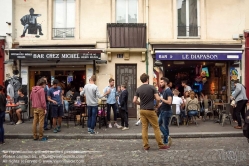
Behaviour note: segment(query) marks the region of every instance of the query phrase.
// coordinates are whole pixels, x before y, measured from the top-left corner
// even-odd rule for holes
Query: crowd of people
[[[99,99],[106,97],[108,127],[110,128],[115,127],[124,130],[129,130],[128,117],[128,92],[124,83],[116,89],[114,85],[114,78],[109,78],[109,85],[104,90],[104,94],[101,95],[96,84],[96,76],[93,75],[89,80],[89,83],[79,89],[79,93],[78,94],[74,88],[65,93],[58,80],[53,80],[53,85],[49,88],[47,85],[47,81],[46,77],[43,77],[38,80],[36,86],[33,87],[30,96],[30,100],[32,103],[32,108],[34,109],[33,132],[33,139],[35,140],[46,141],[48,138],[44,136],[43,131],[49,129],[47,124],[48,116],[48,111],[51,111],[51,115],[53,119],[53,133],[61,132],[61,124],[64,111],[68,111],[71,109],[64,98],[70,98],[74,101],[80,96],[85,99],[87,105],[88,117],[87,125],[88,129],[88,133],[93,135],[97,133],[95,130],[96,118],[98,111]],[[140,77],[142,84],[136,91],[132,102],[140,106],[140,121],[142,124],[142,134],[143,146],[146,151],[150,149],[148,138],[148,128],[149,124],[153,126],[156,141],[160,150],[164,150],[169,149],[172,143],[172,139],[169,132],[169,125],[172,114],[172,104],[176,104],[176,114],[181,115],[181,123],[185,123],[185,118],[190,119],[194,116],[198,116],[201,109],[201,106],[199,100],[204,100],[208,97],[202,93],[198,96],[192,91],[190,86],[188,86],[184,80],[181,85],[184,87],[184,96],[179,97],[179,90],[171,88],[171,83],[167,77],[160,77],[160,87],[162,91],[160,94],[153,85],[149,85],[149,76],[144,73]],[[236,82],[236,88],[230,98],[236,100],[234,104],[238,126],[234,127],[240,130],[242,125],[241,123],[240,114],[244,120],[245,118],[245,107],[248,100],[245,94],[245,87],[238,82]],[[16,124],[21,124],[21,112],[26,109],[28,98],[24,94],[23,90],[19,88],[18,93],[17,107],[9,112],[12,116],[15,110],[18,120]],[[0,144],[4,143],[4,135],[3,122],[5,117],[6,105],[6,96],[3,91],[4,86],[0,86]],[[121,124],[119,125],[117,121],[117,113],[118,111],[121,118]],[[111,110],[113,111],[114,119],[113,124],[111,121],[110,114]],[[161,137],[161,133],[164,135],[163,140]],[[39,126],[39,132],[37,132],[37,126]],[[193,102],[195,104],[190,106]]]

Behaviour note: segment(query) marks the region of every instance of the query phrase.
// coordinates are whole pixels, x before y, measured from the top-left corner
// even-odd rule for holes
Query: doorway
[[[137,108],[135,104],[133,102],[133,98],[137,88],[137,65],[123,64],[116,64],[116,72],[115,76],[116,80],[116,88],[118,85],[125,84],[126,84],[128,93],[128,114],[129,118],[136,118],[137,114]]]

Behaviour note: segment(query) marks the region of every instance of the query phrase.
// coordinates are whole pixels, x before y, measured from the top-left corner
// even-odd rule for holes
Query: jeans
[[[98,106],[87,106],[88,114],[88,119],[87,124],[89,129],[90,128],[91,130],[95,130],[94,129],[96,123],[96,119],[98,111]]]
[[[107,102],[107,121],[110,122],[110,116],[111,106],[113,111],[114,117],[114,121],[117,121],[117,108],[116,103],[112,104],[108,104]]]
[[[44,113],[45,113],[44,109],[40,108],[35,108],[34,111],[33,129],[33,138],[36,139],[38,138],[37,133],[37,125],[39,122],[39,139],[42,139],[43,137],[44,121],[44,116],[45,118]]]
[[[146,148],[151,147],[149,146],[148,135],[148,128],[149,122],[152,126],[154,131],[155,137],[156,140],[159,147],[165,146],[164,145],[162,141],[160,130],[158,122],[158,117],[155,111],[150,110],[146,110],[140,109],[140,119],[142,123],[142,133],[143,147]]]
[[[198,115],[198,111],[194,110],[189,110],[191,111],[187,111],[189,112],[187,113],[189,117],[196,116]]]
[[[237,118],[238,126],[242,126],[241,117],[242,115],[243,120],[245,120],[245,110],[247,102],[247,100],[241,100],[237,102],[237,105],[235,109],[235,113]],[[241,113],[241,116],[240,115]]]
[[[4,131],[3,124],[5,117],[5,111],[1,111],[0,114],[0,142],[2,142],[3,144],[4,140]]]
[[[68,112],[69,110],[69,102],[65,100],[62,102],[64,102],[65,112]]]
[[[48,102],[46,103],[47,109],[47,113],[45,114],[44,123],[44,129],[46,129],[48,124],[48,117],[50,109],[49,111],[50,106],[49,108],[49,103]]]
[[[158,121],[160,129],[164,136],[163,142],[165,143],[163,144],[167,144],[168,142],[169,130],[169,126],[168,128],[170,120],[170,119],[172,115],[172,110],[170,111],[165,111],[161,110],[161,113],[160,113]]]

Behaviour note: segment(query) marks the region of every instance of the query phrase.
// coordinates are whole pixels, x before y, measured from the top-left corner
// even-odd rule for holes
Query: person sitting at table
[[[21,113],[22,111],[26,111],[27,107],[28,100],[27,96],[24,95],[24,91],[21,87],[18,91],[18,96],[16,105],[18,106],[14,108],[15,109],[10,110],[10,117],[11,115],[13,120],[13,112],[16,111],[16,114],[18,118],[18,120],[16,124],[21,124],[22,122],[21,117]],[[13,121],[12,124],[14,123]]]
[[[182,110],[183,106],[183,99],[179,97],[178,98],[179,92],[176,88],[173,92],[174,95],[173,98],[172,104],[176,104],[176,114],[179,115],[180,115],[180,123],[182,123],[182,120],[185,116],[185,110]]]
[[[195,96],[195,92],[193,91],[190,92],[190,97],[186,99],[186,105],[185,103],[186,107],[185,107],[187,114],[188,118],[190,118],[190,119],[194,116],[198,116],[198,111],[200,107],[199,104],[198,100]]]

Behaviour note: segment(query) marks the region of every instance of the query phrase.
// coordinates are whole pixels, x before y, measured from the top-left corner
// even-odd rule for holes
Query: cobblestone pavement
[[[246,139],[242,137],[237,138],[199,138],[173,139],[173,143],[170,150],[159,151],[155,140],[150,140],[151,149],[148,151],[144,151],[142,147],[142,140],[138,139],[127,139],[123,140],[105,139],[84,139],[80,140],[74,139],[50,139],[46,142],[42,142],[24,139],[25,140],[15,139],[11,140],[7,139],[5,145],[0,145],[1,156],[0,161],[0,165],[37,165],[35,166],[44,165],[78,165],[101,166],[147,166],[193,166],[197,165],[202,166],[216,166],[220,165],[228,166],[232,165],[243,166],[249,165],[249,145]]]

